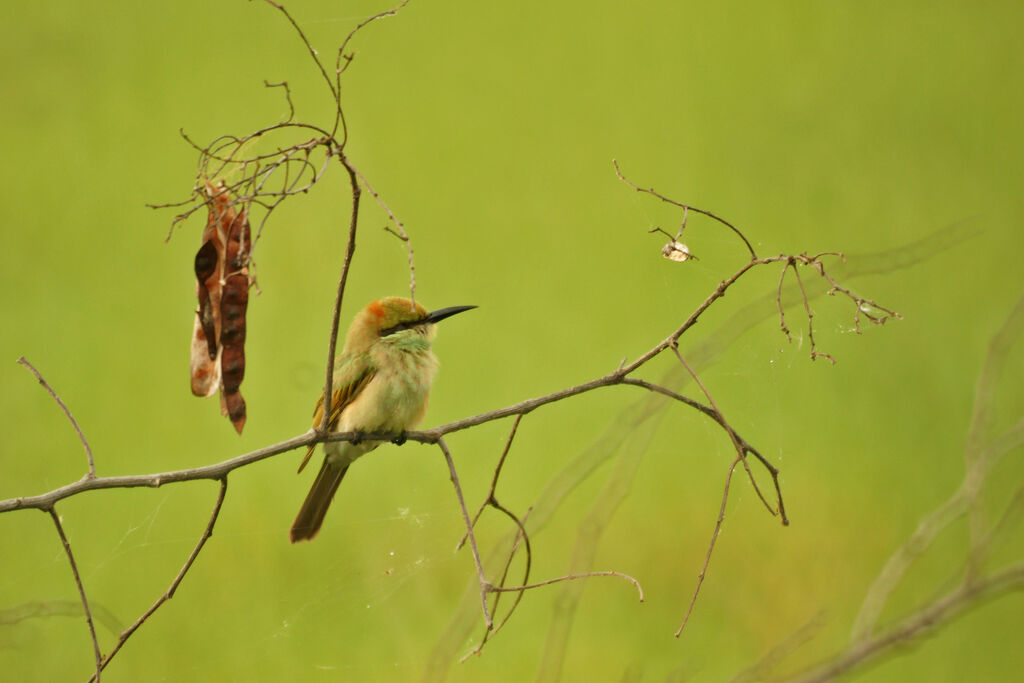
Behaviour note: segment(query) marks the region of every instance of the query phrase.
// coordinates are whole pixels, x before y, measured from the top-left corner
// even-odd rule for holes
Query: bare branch
[[[97,478],[92,483],[82,482],[62,487],[43,495],[0,501],[0,512],[28,507],[45,507],[60,499],[96,488],[158,486],[168,483],[201,479],[218,479],[236,468],[288,450],[321,442],[349,441],[365,438],[392,440],[400,437],[424,443],[436,443],[442,436],[494,420],[517,415],[524,415],[545,405],[600,388],[620,384],[633,384],[665,393],[651,385],[626,377],[658,354],[674,345],[680,336],[694,325],[701,314],[717,300],[750,269],[758,265],[785,261],[788,257],[779,256],[753,261],[743,266],[729,278],[720,283],[713,293],[670,335],[636,360],[600,377],[535,398],[459,420],[424,431],[414,431],[401,434],[366,434],[310,432],[214,465],[150,475]],[[340,301],[349,267],[343,265],[335,303],[335,317],[332,323],[331,354],[325,386],[325,408],[329,408],[330,391],[326,391],[333,383],[333,360],[336,349],[338,322],[340,318]],[[777,483],[778,471],[744,441],[746,449],[768,467]],[[715,412],[678,395],[672,396],[714,418]],[[345,160],[354,188],[358,188],[356,171]],[[353,220],[350,224],[350,238],[354,236],[356,212],[354,207]],[[354,249],[354,239],[350,239],[350,248]],[[319,430],[325,429],[326,425],[321,423]]]
[[[774,508],[767,500],[757,483],[746,459],[747,452],[757,452],[740,437],[726,420],[722,413],[715,403],[709,391],[691,366],[681,355],[676,344],[670,348],[678,360],[706,396],[715,414],[715,419],[727,433],[733,445],[755,492],[768,511],[774,515],[781,513],[783,524],[787,525],[788,521],[785,517],[781,491],[776,478],[776,489],[778,496],[778,509]],[[768,464],[765,459],[758,455],[762,463],[766,465],[775,478],[778,470]]]
[[[489,632],[493,627],[493,621],[487,605],[487,594],[494,587],[487,581],[480,558],[472,523],[467,510],[454,463],[445,441],[442,437],[437,442],[445,457],[449,469],[450,479],[455,489],[456,494],[466,527],[472,554],[476,569],[481,595],[481,602],[486,628]]]
[[[592,438],[589,444],[563,466],[532,504],[528,527],[532,536],[544,529],[573,491],[599,468],[614,458],[617,466],[609,476],[609,484],[595,505],[606,505],[612,477],[618,485],[629,479],[628,460],[646,449],[659,418],[665,415],[666,403],[646,397],[631,403],[608,422],[607,426]],[[957,223],[937,230],[919,240],[891,250],[852,256],[844,261],[839,279],[847,280],[868,275],[891,273],[926,261],[942,251],[953,249],[977,233],[977,229],[966,223]],[[717,328],[694,342],[687,355],[695,369],[708,366],[745,333],[771,317],[776,305],[776,291],[771,291],[747,301]],[[479,613],[478,600],[478,582],[474,578],[468,585],[446,628],[433,649],[423,680],[444,681],[449,662],[455,660]],[[571,627],[576,594],[571,583],[565,584],[556,602],[555,613],[548,631],[543,637],[545,645],[540,669],[543,680],[558,680]],[[622,383],[641,387],[687,404],[714,419],[714,412],[708,407],[672,391],[691,379],[680,365],[668,370],[657,384],[629,377],[623,379]],[[515,535],[510,534],[495,543],[488,556],[505,558]],[[827,293],[827,282],[808,283],[808,297],[814,299]],[[1024,439],[1024,431],[1000,441],[999,451],[1014,447],[1017,437]],[[762,459],[768,469],[773,470],[778,491],[778,471]],[[573,555],[583,552],[579,540]],[[616,368],[621,371],[626,367],[625,358]],[[596,528],[597,524],[588,519],[587,528]],[[622,447],[629,449],[627,453],[619,454]],[[596,541],[590,537],[587,542],[593,545]]]
[[[355,244],[361,193],[356,170],[342,152],[338,150],[339,158],[348,173],[352,195],[352,205],[346,249],[338,282],[331,323],[325,383],[323,393],[323,417],[317,429],[321,432],[326,432],[330,421],[333,386],[333,375],[340,321],[340,315],[347,279],[355,249]]]
[[[38,381],[49,393],[65,414],[78,435],[84,447],[87,457],[89,469],[84,478],[91,479],[96,477],[95,465],[93,455],[89,444],[84,434],[75,419],[66,405],[55,391],[47,382],[33,365],[24,357],[24,356],[20,356],[17,362],[25,366],[34,374]]]
[[[706,553],[702,568],[698,576],[696,585],[686,612],[682,621],[674,635],[678,638],[686,626],[691,615],[707,572],[711,557],[723,524],[733,474],[742,457],[738,456],[729,467],[726,478],[718,516],[714,528]]]
[[[233,470],[299,447],[306,446],[316,441],[316,433],[311,430],[304,434],[212,465],[153,474],[101,477],[81,480],[39,495],[0,500],[0,513],[23,509],[37,509],[48,510],[58,501],[92,490],[148,487],[157,488],[168,484],[200,480],[220,480]],[[349,441],[360,437],[349,433]]]
[[[827,255],[836,256],[845,262],[845,257],[840,252],[822,252],[808,259],[805,255],[801,255],[806,265],[810,265],[819,271],[821,277],[828,281],[832,288],[828,292],[831,296],[836,292],[840,292],[852,300],[856,307],[855,318],[855,331],[860,334],[859,317],[862,313],[873,323],[879,325],[883,324],[890,318],[903,319],[902,315],[895,311],[879,304],[874,301],[857,296],[847,289],[839,285],[825,270],[821,257]],[[874,314],[875,310],[882,311],[882,315]]]
[[[271,83],[264,79],[264,85],[269,88],[280,87],[284,89],[286,101],[289,107],[289,115],[285,122],[286,123],[290,123],[294,120],[295,110],[294,105],[292,101],[290,87],[287,81],[283,81],[279,83]]]
[[[863,315],[875,324],[882,325],[890,318],[902,319],[902,315],[873,301],[854,294],[848,289],[839,285],[835,279],[827,273],[821,259],[825,256],[835,256],[845,263],[845,256],[838,252],[821,252],[810,257],[805,253],[786,257],[785,264],[780,276],[776,297],[776,302],[781,329],[786,336],[788,341],[792,342],[792,336],[786,324],[782,300],[784,279],[789,268],[793,269],[808,322],[808,335],[811,349],[810,353],[812,361],[818,357],[824,357],[834,365],[836,361],[831,355],[818,351],[813,332],[813,313],[810,307],[807,291],[800,276],[798,265],[809,266],[818,271],[819,276],[829,284],[828,295],[834,295],[837,291],[850,299],[855,304],[854,329],[857,334],[861,334],[860,323],[860,316]],[[883,312],[878,315],[875,311]]]
[[[58,514],[54,508],[50,506],[47,510],[55,526],[68,559],[81,600],[93,646],[96,666],[95,680],[99,683],[102,666],[101,662],[102,656],[89,604],[71,547],[65,533]]]

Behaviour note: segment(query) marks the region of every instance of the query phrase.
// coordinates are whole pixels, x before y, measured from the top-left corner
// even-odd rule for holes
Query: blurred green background
[[[852,305],[835,297],[815,300],[816,340],[839,364],[809,360],[805,320],[792,310],[793,344],[780,333],[769,301],[763,322],[729,344],[701,377],[738,430],[780,466],[792,525],[783,529],[738,477],[723,531],[691,623],[681,639],[673,639],[702,563],[731,455],[729,443],[707,419],[678,406],[666,408],[620,507],[597,545],[594,568],[628,571],[645,585],[647,602],[616,579],[595,579],[584,586],[565,653],[562,680],[722,680],[740,672],[810,621],[820,626],[781,666],[790,671],[842,647],[869,583],[922,517],[959,486],[974,387],[988,341],[1021,294],[1022,212],[1022,4],[1009,2],[881,3],[461,3],[415,0],[399,15],[370,26],[353,44],[359,54],[344,80],[351,157],[407,225],[416,249],[418,297],[431,307],[471,303],[480,309],[443,325],[435,348],[443,363],[425,425],[436,425],[597,377],[659,342],[746,257],[735,237],[708,220],[692,217],[685,240],[702,260],[679,266],[661,258],[654,225],[675,231],[679,212],[627,189],[612,173],[615,157],[632,180],[723,216],[742,228],[762,255],[833,250],[859,254],[890,250],[963,220],[982,232],[915,267],[849,282],[854,290],[900,311],[906,319],[852,334]],[[179,126],[200,142],[280,121],[288,107],[263,81],[290,81],[299,118],[328,126],[331,104],[307,54],[280,13],[259,2],[85,3],[60,1],[8,6],[0,31],[3,162],[0,210],[0,499],[40,493],[81,478],[86,462],[73,430],[17,358],[26,355],[66,400],[91,442],[100,475],[148,473],[212,463],[304,432],[319,389],[350,198],[338,165],[315,191],[284,204],[269,222],[255,252],[261,293],[250,298],[246,382],[249,421],[240,439],[211,400],[194,399],[188,392],[188,348],[195,302],[191,265],[203,220],[196,217],[163,243],[173,214],[143,206],[187,197],[196,156],[177,134]],[[291,547],[286,532],[313,476],[293,474],[301,453],[287,453],[234,473],[214,536],[177,593],[133,638],[105,672],[104,680],[416,680],[439,671],[452,681],[523,680],[555,673],[541,663],[562,588],[535,590],[481,656],[457,663],[479,640],[480,622],[449,658],[435,653],[474,573],[468,553],[452,554],[463,524],[437,449],[382,447],[351,471],[316,542]],[[121,624],[98,625],[104,650],[167,587],[203,530],[217,485],[199,482],[156,489],[90,492],[58,504],[91,600]],[[858,674],[863,681],[1012,680],[1023,664],[1024,597],[1017,593],[983,606],[911,651]],[[523,514],[557,473],[644,394],[624,386],[595,392],[527,416],[497,492],[501,502]],[[79,599],[48,516],[26,510],[0,516],[0,611],[39,602],[54,608]],[[0,669],[8,680],[84,680],[93,652],[81,617],[53,616],[0,625]],[[373,297],[408,291],[404,246],[382,230],[385,216],[367,200],[342,321]],[[613,459],[576,488],[533,542],[535,580],[565,573],[578,529],[618,469]],[[882,619],[891,619],[945,588],[964,558],[967,525],[959,524],[912,571]],[[295,0],[287,5],[321,54],[331,55],[351,28],[384,4]],[[505,420],[450,437],[470,506],[483,497],[510,424]],[[764,269],[733,290],[682,341],[691,350],[735,311],[777,286],[778,269]],[[1022,414],[1020,352],[999,387],[997,427]],[[1020,463],[1006,461],[989,503],[996,512],[1024,477]],[[509,531],[507,522],[490,511],[479,529],[484,548]],[[1008,535],[994,566],[1024,553],[1020,529]],[[640,373],[655,380],[675,363],[666,357]]]

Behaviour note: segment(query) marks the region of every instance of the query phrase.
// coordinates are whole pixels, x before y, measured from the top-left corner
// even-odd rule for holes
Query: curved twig
[[[39,372],[24,356],[20,356],[17,362],[26,367],[33,373],[38,381],[48,392],[65,414],[72,425],[82,443],[87,456],[88,466],[88,471],[86,478],[91,479],[96,477],[95,464],[91,448],[83,432],[67,406],[60,397]]]
[[[71,568],[83,607],[94,651],[96,671],[93,678],[99,683],[102,666],[102,656],[90,607],[71,547],[65,533],[59,516],[54,508],[50,506],[47,510],[55,526]]]
[[[685,211],[693,211],[707,216],[731,229],[744,243],[749,253],[752,260],[757,260],[757,256],[751,244],[744,234],[736,227],[724,219],[706,210],[700,209],[677,201],[669,198],[656,191],[652,188],[644,188],[637,185],[625,177],[620,168],[617,160],[613,159],[612,161],[616,174],[621,181],[636,191],[649,194],[659,199],[664,202],[681,208]]]

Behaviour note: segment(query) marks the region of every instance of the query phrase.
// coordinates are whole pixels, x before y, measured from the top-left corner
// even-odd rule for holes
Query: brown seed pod
[[[236,212],[230,196],[222,184],[214,185],[207,181],[205,189],[209,210],[208,221],[203,233],[203,241],[194,261],[198,307],[195,318],[191,350],[191,391],[198,396],[210,396],[220,388],[222,412],[230,418],[237,431],[241,433],[246,417],[245,403],[239,391],[245,368],[244,344],[246,336],[246,317],[249,284],[248,261],[251,245],[251,236],[247,209]]]

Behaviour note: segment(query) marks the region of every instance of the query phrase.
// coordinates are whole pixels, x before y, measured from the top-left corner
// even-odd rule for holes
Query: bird
[[[348,330],[342,352],[335,360],[328,431],[365,433],[386,432],[401,433],[418,425],[425,415],[431,386],[438,367],[438,361],[430,347],[436,333],[435,323],[477,306],[453,306],[429,312],[419,303],[403,297],[386,297],[369,303],[356,315]],[[327,511],[348,468],[356,459],[379,446],[382,441],[325,442],[323,464],[290,530],[291,543],[313,539],[319,531]],[[313,426],[318,429],[323,419],[323,394],[314,407]],[[300,474],[315,450],[314,443],[309,448],[299,468]]]

